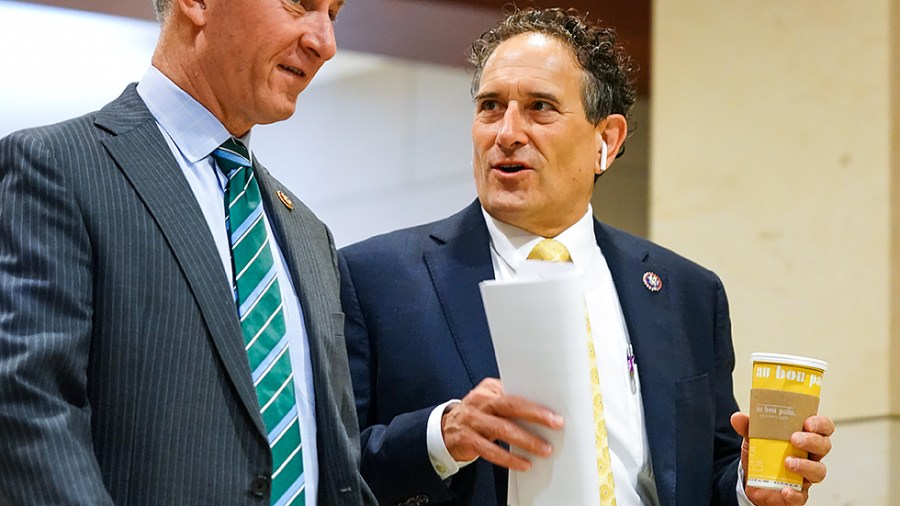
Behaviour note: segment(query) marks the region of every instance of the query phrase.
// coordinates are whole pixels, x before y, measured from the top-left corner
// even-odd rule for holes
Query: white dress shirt
[[[597,354],[597,365],[600,381],[617,504],[621,506],[659,506],[659,500],[654,479],[645,425],[638,369],[639,357],[635,359],[634,371],[629,371],[630,340],[615,286],[604,256],[596,241],[591,205],[580,220],[554,238],[568,249],[575,268],[582,276],[592,336]],[[491,255],[495,279],[500,280],[514,279],[518,268],[538,242],[544,238],[496,220],[482,209],[491,241]],[[428,422],[427,437],[429,456],[438,475],[446,479],[471,462],[455,462],[443,442],[440,425],[441,416],[445,407],[459,400],[450,400],[433,410]],[[737,487],[740,506],[753,506],[744,493],[740,468]]]
[[[630,373],[628,367],[629,338],[611,275],[594,236],[591,208],[577,223],[554,238],[568,249],[576,270],[584,276],[585,296],[597,358],[607,428],[611,462],[615,482],[617,503],[621,506],[654,506],[659,504],[653,479],[641,400],[638,372]],[[514,279],[519,266],[527,257],[533,247],[544,238],[495,220],[485,212],[484,216],[491,239],[491,255],[495,277],[499,280]],[[445,479],[449,474],[440,472],[440,468],[456,471],[467,463],[455,463],[444,445],[440,432],[440,416],[445,404],[433,411],[431,419],[436,419],[437,436],[429,423],[429,453],[437,473]]]
[[[223,281],[232,287],[233,277],[231,250],[225,226],[225,212],[224,193],[226,177],[215,165],[211,153],[231,136],[219,120],[202,105],[155,68],[151,66],[137,86],[137,91],[152,114],[175,159],[183,171],[205,218],[221,260],[225,277]],[[283,256],[272,231],[268,216],[265,223],[271,238],[270,242],[282,296],[286,328],[289,335],[289,354],[294,373],[294,381],[303,449],[303,463],[307,506],[315,506],[318,477],[315,406],[312,371],[302,310]],[[249,149],[249,133],[241,139]],[[184,409],[203,409],[201,405]]]

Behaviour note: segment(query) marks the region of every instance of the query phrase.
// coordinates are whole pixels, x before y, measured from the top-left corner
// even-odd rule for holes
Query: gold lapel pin
[[[279,198],[285,207],[289,210],[293,210],[294,206],[292,201],[286,194],[279,190],[276,193]]]

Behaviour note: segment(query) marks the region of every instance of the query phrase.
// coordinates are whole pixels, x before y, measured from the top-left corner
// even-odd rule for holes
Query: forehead
[[[578,87],[583,71],[576,61],[574,53],[564,42],[555,37],[545,34],[533,32],[517,35],[499,44],[484,65],[481,78],[481,88],[491,85],[496,85],[513,81],[523,81],[534,80],[561,87],[567,88],[571,85]]]

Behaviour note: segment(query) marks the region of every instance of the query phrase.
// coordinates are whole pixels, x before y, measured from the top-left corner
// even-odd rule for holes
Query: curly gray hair
[[[513,13],[475,41],[468,52],[469,62],[476,66],[472,84],[472,95],[477,94],[484,66],[495,49],[503,42],[519,34],[536,32],[546,34],[556,38],[572,49],[578,62],[585,72],[585,78],[582,88],[582,96],[587,119],[596,125],[609,114],[621,114],[627,116],[636,99],[636,95],[631,58],[617,41],[617,34],[613,28],[603,28],[581,16],[573,9],[565,10],[557,8],[543,9],[527,8]]]

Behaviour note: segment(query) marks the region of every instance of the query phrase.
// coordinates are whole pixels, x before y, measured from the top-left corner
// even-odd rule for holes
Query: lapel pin
[[[289,210],[293,210],[293,203],[291,199],[284,193],[281,191],[277,191],[276,193],[279,198],[285,207]]]
[[[652,272],[646,272],[643,276],[643,282],[647,289],[653,292],[659,292],[662,287],[662,280],[656,273]]]

